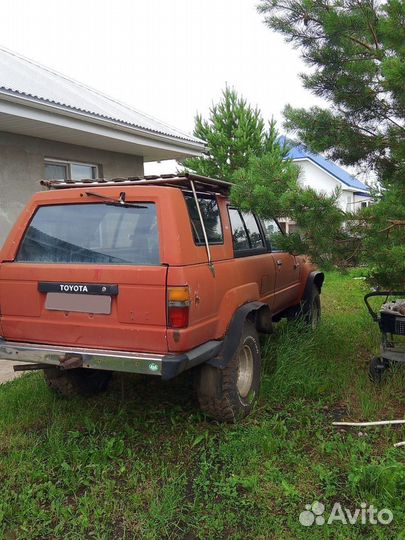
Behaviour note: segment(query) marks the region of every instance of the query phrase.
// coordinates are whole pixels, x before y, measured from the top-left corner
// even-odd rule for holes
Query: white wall
[[[330,196],[336,188],[340,186],[341,192],[338,201],[339,206],[345,211],[348,209],[352,210],[354,201],[353,195],[353,191],[344,188],[344,185],[326,172],[308,160],[296,160],[295,163],[300,167],[301,171],[299,178],[299,183],[304,187],[310,187],[320,193],[322,192]]]
[[[177,160],[161,160],[163,161],[144,162],[144,171],[145,175],[151,175],[172,174],[176,174],[180,170],[182,170],[182,166],[178,164]]]
[[[363,196],[364,195],[354,195],[354,205],[356,210],[362,207],[362,203],[366,203],[368,207],[368,205],[372,204],[372,198]]]

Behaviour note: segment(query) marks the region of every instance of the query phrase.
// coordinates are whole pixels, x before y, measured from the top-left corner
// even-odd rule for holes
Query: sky
[[[303,88],[299,76],[306,68],[298,53],[278,35],[265,26],[262,16],[256,10],[257,0],[29,0],[0,0],[0,44],[25,56],[67,75],[184,131],[192,133],[196,112],[207,117],[211,103],[218,101],[226,84],[233,87],[246,98],[251,105],[259,107],[265,120],[273,116],[278,122],[282,122],[282,110],[287,103],[306,108],[320,101]],[[173,165],[168,164],[155,165],[146,166],[146,173],[168,171]]]

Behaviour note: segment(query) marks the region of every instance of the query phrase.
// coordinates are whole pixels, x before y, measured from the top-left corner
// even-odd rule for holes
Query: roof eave
[[[114,120],[84,112],[68,108],[58,104],[50,103],[31,97],[14,93],[0,89],[0,101],[5,101],[21,105],[25,107],[53,114],[56,118],[59,116],[64,116],[77,120],[107,127],[116,131],[136,135],[149,140],[157,141],[178,147],[183,149],[182,153],[192,155],[198,155],[204,152],[206,148],[206,143],[197,139],[187,139],[149,130]]]
[[[309,161],[327,174],[336,180],[343,184],[345,190],[352,191],[360,191],[361,189],[364,191],[368,191],[369,188],[365,185],[364,184],[364,188],[355,187],[351,186],[348,184],[343,180],[330,171],[329,171],[324,167],[318,163],[313,159],[309,156],[303,156],[305,157],[293,158],[292,157],[292,161],[296,162],[297,161]]]

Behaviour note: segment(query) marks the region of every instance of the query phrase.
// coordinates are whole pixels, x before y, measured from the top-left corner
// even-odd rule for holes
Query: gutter
[[[333,178],[344,184],[348,188],[343,188],[350,191],[358,191],[361,189],[366,192],[370,188],[364,184],[365,188],[354,187],[349,184],[345,181],[340,178],[332,172],[328,170],[309,156],[305,156],[307,157],[297,158],[291,158],[293,162],[304,161],[309,161],[316,166],[329,175]],[[360,182],[359,180],[355,179],[356,180]]]
[[[113,120],[67,107],[57,104],[45,102],[36,98],[24,95],[23,97],[0,89],[0,99],[21,105],[32,108],[55,114],[89,122],[98,125],[110,128],[135,135],[139,135],[145,138],[173,144],[181,145],[185,148],[201,153],[205,151],[206,147],[206,143],[197,139],[196,142],[185,138],[172,136],[162,133],[153,131],[126,123]]]

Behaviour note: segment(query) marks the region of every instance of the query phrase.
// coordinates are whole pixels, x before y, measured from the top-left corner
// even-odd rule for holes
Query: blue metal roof
[[[294,160],[307,159],[313,162],[320,167],[340,181],[350,187],[367,193],[369,190],[368,186],[351,175],[346,171],[331,161],[328,160],[318,154],[313,153],[303,146],[299,145],[291,148],[287,156]],[[289,141],[284,137],[280,137],[280,142],[288,144]]]

